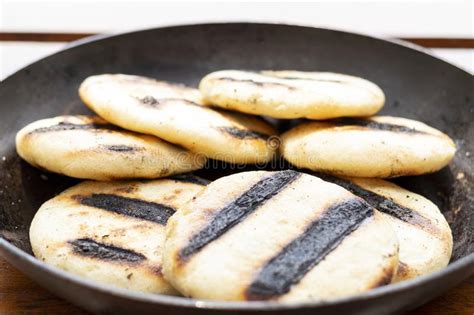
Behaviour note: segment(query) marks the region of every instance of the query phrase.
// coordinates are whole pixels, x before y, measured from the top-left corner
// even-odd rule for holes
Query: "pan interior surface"
[[[442,210],[453,231],[454,245],[451,263],[474,253],[473,231],[474,227],[473,157],[474,153],[474,123],[473,79],[471,75],[453,66],[421,52],[389,42],[359,35],[328,30],[292,26],[238,23],[197,25],[165,28],[134,32],[83,43],[41,60],[23,69],[0,83],[0,236],[31,256],[28,233],[30,223],[35,213],[42,203],[78,181],[34,168],[20,159],[15,151],[14,138],[17,131],[31,121],[63,114],[89,113],[79,99],[77,91],[80,83],[88,76],[101,73],[123,73],[141,75],[196,86],[202,76],[212,71],[223,69],[285,69],[338,72],[363,77],[376,83],[384,90],[387,100],[381,113],[420,120],[450,135],[455,141],[458,150],[455,158],[449,166],[436,173],[421,176],[398,178],[394,182],[431,200]],[[200,170],[199,175],[212,178],[225,174],[228,170]],[[22,254],[14,253],[20,260]]]

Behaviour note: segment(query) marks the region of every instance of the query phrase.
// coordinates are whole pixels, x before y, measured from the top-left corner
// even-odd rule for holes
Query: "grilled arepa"
[[[69,189],[43,204],[34,217],[30,229],[30,238],[33,251],[36,257],[47,263],[90,280],[109,285],[138,291],[167,294],[178,294],[162,276],[162,249],[165,236],[165,226],[169,218],[183,203],[191,198],[204,187],[203,181],[192,177],[181,177],[175,180],[169,179],[135,182],[84,182]]]
[[[54,172],[77,178],[101,180],[106,180],[132,178],[157,178],[195,170],[203,167],[206,159],[204,157],[183,149],[155,137],[127,131],[108,123],[99,117],[89,116],[59,116],[54,118],[39,120],[28,125],[19,131],[16,137],[16,146],[18,154],[26,161],[34,166]]]
[[[280,150],[285,159],[298,167],[331,174],[359,177],[394,177],[408,175],[417,175],[436,171],[447,165],[454,156],[456,149],[454,142],[445,134],[418,121],[402,118],[386,116],[378,116],[364,119],[345,118],[321,122],[310,122],[304,123],[288,131],[283,134]]]
[[[321,179],[340,185],[365,201],[378,210],[387,218],[395,232],[399,241],[399,266],[394,281],[396,282],[420,276],[443,268],[448,265],[451,255],[453,243],[451,231],[449,225],[437,206],[424,197],[384,180],[378,179],[352,178],[340,178],[322,174],[317,174]]]
[[[385,96],[381,89],[373,83],[364,79],[342,74],[323,72],[277,71],[269,71],[255,72],[232,70],[224,70],[211,73],[204,77],[200,83],[199,87],[205,103],[250,114],[264,115],[276,118],[295,118],[326,119],[347,116],[366,116],[373,115],[381,109],[385,101]]]
[[[267,138],[276,132],[273,127],[259,118],[236,113],[215,110],[201,105],[201,101],[199,91],[191,88],[143,77],[118,74],[105,74],[90,77],[85,80],[80,87],[79,92],[82,99],[92,110],[105,119],[124,128],[156,136],[211,158],[234,163],[251,163],[271,161],[276,149],[266,143]]]
[[[168,223],[163,259],[164,274],[173,286],[184,295],[189,297],[216,300],[264,300],[289,301],[323,300],[355,294],[390,283],[395,274],[398,262],[398,240],[384,217],[367,203],[339,186],[323,181],[316,177],[289,170],[276,172],[255,171],[240,173],[221,178],[210,184],[177,212]]]

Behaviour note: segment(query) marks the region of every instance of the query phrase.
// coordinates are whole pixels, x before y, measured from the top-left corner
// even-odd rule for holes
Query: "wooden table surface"
[[[79,314],[88,314],[88,313],[53,295],[26,277],[1,258],[0,259],[0,314],[55,314],[59,315],[64,314],[72,315]],[[431,314],[448,315],[470,315],[474,314],[474,277],[472,277],[460,285],[421,307],[408,313],[411,315]]]

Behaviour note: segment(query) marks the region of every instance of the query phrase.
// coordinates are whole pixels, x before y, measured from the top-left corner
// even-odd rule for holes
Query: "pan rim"
[[[394,284],[373,289],[364,293],[341,298],[320,301],[293,303],[282,303],[267,301],[228,302],[222,301],[198,300],[189,298],[148,293],[141,293],[93,282],[44,263],[11,243],[0,236],[0,249],[7,252],[16,258],[31,264],[47,273],[51,276],[60,278],[65,281],[72,282],[84,287],[123,298],[140,302],[192,308],[223,310],[289,310],[303,308],[313,308],[369,300],[412,289],[430,282],[450,275],[462,269],[474,266],[474,253],[469,254],[448,265],[447,267],[429,274]],[[39,58],[5,77],[0,83],[0,88],[5,81],[31,66],[46,59],[78,47],[121,36],[148,31],[165,29],[213,26],[220,26],[224,25],[231,26],[282,26],[286,27],[329,31],[349,35],[354,35],[385,42],[421,53],[447,64],[469,76],[473,76],[469,72],[434,55],[422,47],[399,39],[385,39],[370,35],[355,32],[304,25],[276,23],[230,22],[218,22],[214,23],[200,23],[169,25],[160,26],[155,28],[146,28],[112,34],[100,34],[87,37],[70,43],[57,52]],[[474,274],[474,267],[471,271],[466,273],[465,278]]]
[[[245,25],[262,26],[283,26],[291,28],[312,29],[339,33],[349,35],[354,35],[388,43],[397,46],[399,46],[424,54],[453,67],[467,75],[472,76],[470,72],[440,57],[436,56],[427,48],[421,46],[401,39],[380,37],[373,35],[360,32],[351,32],[342,29],[319,27],[302,24],[292,23],[264,22],[260,23],[244,21],[234,22],[224,22],[201,23],[165,24],[152,28],[139,28],[121,32],[105,33],[101,33],[89,36],[67,43],[64,47],[57,51],[47,55],[37,58],[15,71],[9,74],[0,80],[0,84],[23,70],[43,60],[77,47],[108,39],[136,33],[165,29],[213,26],[220,26],[224,25],[233,26]]]
[[[412,289],[417,286],[421,286],[437,279],[449,276],[451,274],[466,267],[474,267],[474,252],[461,258],[442,269],[426,275],[385,286],[379,287],[363,293],[340,298],[310,302],[288,303],[283,303],[268,301],[223,301],[201,300],[184,297],[140,292],[115,287],[99,283],[94,282],[45,263],[12,244],[2,237],[0,237],[0,248],[9,252],[17,257],[54,276],[68,282],[73,282],[85,287],[118,297],[129,299],[140,302],[177,306],[191,308],[197,308],[214,310],[231,310],[235,309],[246,310],[287,310],[303,308],[312,308],[364,301],[382,297],[399,292]],[[466,278],[474,273],[474,268],[471,268],[471,272],[466,273]]]

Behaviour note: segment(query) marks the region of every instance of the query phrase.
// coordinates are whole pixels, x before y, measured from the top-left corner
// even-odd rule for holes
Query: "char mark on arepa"
[[[360,186],[348,180],[325,174],[315,174],[319,177],[324,180],[338,185],[346,189],[352,193],[362,198],[372,206],[381,212],[412,225],[419,227],[422,229],[432,233],[436,233],[438,229],[431,222],[431,221],[419,213],[401,205],[388,198],[363,188]]]
[[[413,128],[405,126],[386,123],[377,122],[372,120],[367,119],[347,118],[337,118],[339,119],[330,120],[329,123],[339,126],[355,126],[364,127],[369,129],[385,131],[406,133],[417,134],[425,134],[427,133]]]
[[[246,83],[251,84],[260,87],[270,87],[274,86],[287,88],[289,90],[293,90],[296,88],[294,87],[283,83],[275,82],[261,82],[248,79],[239,79],[228,77],[220,77],[222,78],[217,78],[218,81],[226,81],[231,82]]]
[[[142,104],[147,105],[151,107],[156,107],[163,106],[169,103],[174,102],[179,102],[188,105],[202,107],[202,106],[196,103],[186,99],[182,98],[160,98],[158,99],[152,96],[149,96],[149,95],[142,98],[135,98],[138,99],[141,103]]]
[[[157,99],[151,96],[146,96],[140,99],[140,100],[143,104],[150,105],[155,105],[159,103]]]
[[[349,84],[349,82],[342,81],[333,79],[322,79],[305,77],[301,77],[283,76],[279,76],[268,74],[260,73],[263,75],[268,76],[274,78],[284,79],[291,80],[313,81],[320,82],[325,82],[343,84]]]
[[[139,263],[147,259],[145,256],[132,250],[126,249],[119,247],[107,244],[101,243],[89,238],[82,238],[74,240],[68,242],[72,247],[73,252],[76,254],[96,259],[119,262],[134,263]]]
[[[107,150],[117,152],[134,152],[139,150],[139,148],[131,146],[123,145],[104,145],[104,148]]]
[[[300,236],[295,239],[288,244],[278,253],[266,263],[262,267],[246,291],[247,300],[265,300],[274,298],[284,294],[288,293],[293,285],[298,283],[305,275],[328,255],[339,246],[340,243],[361,225],[363,221],[373,215],[374,210],[369,204],[358,198],[354,198],[338,203],[332,205],[322,213],[320,217],[313,221]]]
[[[170,177],[170,179],[182,182],[195,184],[199,185],[206,186],[210,183],[210,181],[194,175],[192,174],[181,174]]]
[[[387,285],[391,283],[394,275],[394,270],[392,269],[388,270],[384,270],[382,274],[376,281],[376,282],[371,285],[371,289]]]
[[[234,137],[241,139],[261,139],[265,140],[269,138],[270,136],[266,134],[256,131],[254,131],[246,129],[242,129],[234,127],[219,127],[218,130],[222,131]]]
[[[30,133],[42,133],[59,131],[78,130],[102,130],[117,131],[124,130],[119,127],[111,124],[99,124],[95,123],[83,124],[78,124],[66,122],[61,122],[56,125],[46,127],[42,127],[31,131]]]
[[[262,179],[234,200],[230,202],[217,212],[207,225],[203,229],[197,233],[189,240],[187,245],[180,251],[179,256],[182,260],[186,260],[191,256],[213,241],[217,239],[233,227],[244,220],[248,216],[270,199],[275,196],[287,186],[301,176],[300,173],[289,170],[275,173]]]
[[[175,209],[165,205],[153,202],[146,201],[134,198],[130,198],[111,194],[102,194],[93,194],[85,196],[81,195],[75,197],[81,204],[92,207],[98,208],[119,214],[165,225],[170,217],[174,214]]]

